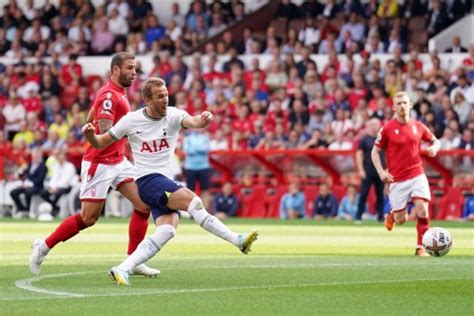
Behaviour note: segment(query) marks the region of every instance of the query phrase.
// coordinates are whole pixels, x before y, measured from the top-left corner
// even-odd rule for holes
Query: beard
[[[128,79],[126,75],[122,73],[121,72],[118,78],[119,83],[124,87],[130,87],[133,81],[134,80]]]

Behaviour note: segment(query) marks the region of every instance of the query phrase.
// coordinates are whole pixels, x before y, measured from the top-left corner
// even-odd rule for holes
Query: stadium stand
[[[406,90],[415,103],[413,116],[425,124],[450,147],[434,159],[424,157],[433,191],[437,197],[433,206],[436,219],[454,215],[445,209],[452,199],[473,194],[474,72],[474,43],[461,43],[459,37],[453,40],[452,53],[428,52],[428,40],[473,11],[472,2],[466,1],[444,3],[440,1],[357,1],[270,1],[251,11],[251,1],[192,1],[186,9],[182,3],[169,3],[169,20],[161,20],[156,13],[156,3],[149,1],[108,0],[97,6],[88,1],[67,1],[57,6],[48,0],[42,7],[11,0],[3,6],[0,21],[0,87],[0,172],[2,207],[12,205],[8,196],[9,184],[30,161],[30,151],[37,146],[46,150],[46,157],[54,153],[55,148],[66,147],[69,159],[79,171],[81,154],[87,145],[80,131],[95,93],[107,76],[107,68],[96,62],[124,49],[136,55],[139,62],[138,77],[128,92],[133,110],[142,107],[140,85],[147,76],[161,76],[168,82],[171,104],[195,114],[207,108],[215,114],[216,120],[209,128],[209,136],[219,150],[210,152],[210,162],[216,172],[212,179],[214,185],[230,180],[235,184],[242,202],[238,216],[278,217],[278,203],[290,177],[298,177],[306,196],[317,196],[317,184],[328,180],[337,198],[343,196],[346,183],[358,183],[353,161],[353,150],[327,150],[350,148],[339,145],[343,143],[354,148],[364,131],[364,124],[370,116],[386,120],[392,116],[390,97],[398,90]],[[246,169],[250,174],[252,190],[244,194],[239,180]],[[308,211],[314,199],[308,198]],[[372,212],[373,202],[369,197],[369,205]],[[185,158],[178,149],[177,156]]]

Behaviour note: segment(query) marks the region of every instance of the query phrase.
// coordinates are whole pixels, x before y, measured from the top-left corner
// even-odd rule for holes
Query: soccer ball
[[[423,237],[422,243],[424,248],[431,256],[438,257],[446,255],[452,247],[452,238],[450,233],[446,229],[439,227],[433,227],[426,231]]]

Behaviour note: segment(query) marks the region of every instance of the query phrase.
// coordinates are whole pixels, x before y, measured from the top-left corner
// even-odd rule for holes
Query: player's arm
[[[393,182],[394,180],[393,176],[383,168],[382,162],[380,156],[380,155],[383,150],[377,146],[375,144],[371,152],[371,158],[375,168],[376,168],[377,172],[379,176],[383,182],[388,183]]]
[[[90,111],[88,113],[86,121],[88,123],[92,123],[94,119],[95,112],[94,107],[91,107]]]
[[[214,119],[214,117],[212,113],[208,111],[205,111],[201,113],[201,114],[193,116],[188,116],[183,119],[181,123],[181,125],[185,128],[191,128],[196,129],[203,128],[210,124]]]
[[[107,131],[99,135],[96,135],[94,125],[91,123],[87,123],[82,129],[82,131],[86,138],[94,148],[101,149],[105,148],[111,144],[116,141],[111,135],[111,134],[107,132],[110,129],[111,125],[107,130]],[[103,120],[106,121],[108,120]],[[99,126],[100,128],[100,123]]]
[[[356,163],[359,174],[362,179],[365,179],[366,177],[365,168],[364,170],[363,161],[363,151],[360,149],[359,148],[356,152]]]
[[[439,140],[434,136],[433,137],[431,144],[427,149],[428,154],[430,157],[434,157],[440,149],[441,148],[441,144]]]

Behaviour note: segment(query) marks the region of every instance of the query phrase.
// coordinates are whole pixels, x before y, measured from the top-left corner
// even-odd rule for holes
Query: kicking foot
[[[116,267],[112,267],[108,274],[111,278],[117,282],[117,284],[122,285],[130,285],[129,278],[129,272],[124,270],[119,269]]]
[[[45,258],[49,251],[49,249],[43,240],[37,239],[33,241],[32,248],[32,253],[29,260],[29,266],[31,273],[35,275],[39,275],[41,267],[41,265],[45,259]]]
[[[430,257],[430,255],[426,252],[424,248],[417,248],[415,252],[415,256],[422,257]]]
[[[241,253],[248,254],[251,250],[251,246],[253,242],[257,240],[258,236],[258,234],[257,230],[254,230],[248,234],[245,234],[239,235],[240,242],[241,241],[239,249],[243,252]]]
[[[136,275],[142,275],[146,277],[156,277],[160,274],[160,270],[149,267],[148,266],[144,264],[141,264],[132,269],[131,274]]]
[[[385,226],[388,231],[391,231],[395,225],[395,222],[394,217],[392,212],[390,212],[385,220]]]

